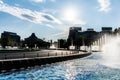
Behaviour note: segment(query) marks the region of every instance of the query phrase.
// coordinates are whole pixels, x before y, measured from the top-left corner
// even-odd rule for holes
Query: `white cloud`
[[[56,18],[53,16],[52,15],[41,12],[36,11],[32,11],[28,9],[22,8],[12,6],[8,6],[10,5],[4,3],[0,0],[0,11],[3,12],[8,13],[21,19],[29,21],[29,22],[38,23],[48,22],[53,23],[62,24],[61,21],[60,21]]]
[[[2,4],[4,3],[0,0],[0,4]]]
[[[46,0],[29,0],[37,3],[41,2],[44,2]]]
[[[54,29],[54,27],[52,25],[48,24],[45,25],[48,27]]]
[[[51,35],[55,37],[58,36],[67,37],[69,33],[69,30],[68,30],[61,32],[53,35]]]
[[[98,0],[99,6],[100,6],[99,11],[108,12],[109,12],[111,8],[110,7],[110,3],[111,5],[110,0]]]

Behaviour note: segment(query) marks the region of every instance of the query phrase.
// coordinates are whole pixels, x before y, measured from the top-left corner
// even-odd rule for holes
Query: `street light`
[[[35,44],[35,50],[37,50],[37,44]]]

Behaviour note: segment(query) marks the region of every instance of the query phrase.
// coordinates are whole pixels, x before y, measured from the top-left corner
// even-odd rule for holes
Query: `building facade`
[[[4,31],[3,33],[1,33],[1,40],[6,40],[7,43],[6,46],[19,46],[20,43],[20,36],[19,35],[17,35],[17,33],[9,32],[8,31]],[[3,41],[4,42],[4,41]],[[4,43],[3,43],[4,44]]]
[[[95,29],[91,28],[88,28],[85,32],[84,30],[83,32],[81,27],[70,27],[69,33],[67,41],[69,46],[73,45],[73,46],[77,47],[74,49],[79,49],[79,47],[83,45],[88,46],[92,45],[94,41],[95,41],[101,37],[102,36],[106,34],[112,34],[112,27],[102,27],[102,31],[98,32],[93,30]]]

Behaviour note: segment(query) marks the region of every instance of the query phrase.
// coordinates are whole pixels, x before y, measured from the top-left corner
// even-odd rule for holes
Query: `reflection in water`
[[[75,65],[74,67],[74,62],[72,62],[68,64],[65,64],[66,71],[65,76],[68,80],[74,80],[74,77],[77,73]]]
[[[120,61],[119,63],[120,59],[120,38],[118,37],[111,37],[113,38],[109,38],[107,42],[103,47],[103,49],[102,49],[104,54],[103,55],[103,61],[104,65],[115,68],[120,68]]]
[[[39,67],[35,67],[31,69],[27,69],[23,71],[21,71],[6,73],[0,74],[0,80],[120,80],[120,76],[119,78],[120,73],[120,69],[113,68],[105,66],[101,64],[102,62],[101,63],[102,58],[102,54],[98,53],[95,53],[85,58],[80,59],[70,60],[58,63],[50,64],[52,65],[47,65]]]

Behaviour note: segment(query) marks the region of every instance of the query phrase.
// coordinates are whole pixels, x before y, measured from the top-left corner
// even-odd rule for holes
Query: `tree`
[[[120,34],[120,28],[116,29],[118,28],[116,28],[113,33],[114,33],[114,35]]]
[[[67,48],[68,44],[66,40],[62,39],[59,39],[58,42],[59,48]]]
[[[8,38],[8,45],[12,47],[16,45],[16,42],[10,38]]]
[[[34,34],[36,33],[32,33],[30,37],[29,35],[29,37],[25,39],[24,44],[28,44],[26,45],[30,48],[34,48],[36,44],[38,46],[36,47],[42,48],[40,47],[45,48],[46,48],[51,45],[47,42],[41,39],[37,38],[38,37]]]
[[[76,48],[76,49],[80,49],[80,46],[84,45],[82,44],[83,42],[83,36],[79,36],[75,39],[75,43],[74,41]]]
[[[3,48],[7,48],[5,47],[8,46],[8,38],[1,38],[1,45]]]

